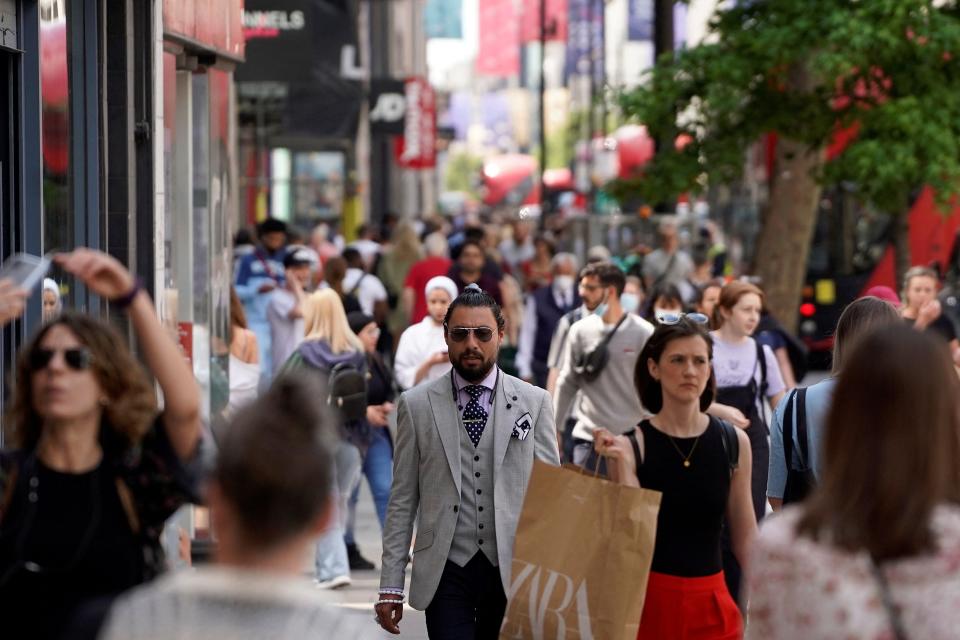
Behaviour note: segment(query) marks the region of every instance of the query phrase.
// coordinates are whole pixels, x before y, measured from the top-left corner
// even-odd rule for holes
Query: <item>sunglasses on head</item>
[[[38,348],[34,349],[30,356],[29,363],[31,371],[38,371],[44,369],[49,365],[56,353],[62,352],[64,361],[69,368],[78,371],[88,369],[92,361],[92,356],[89,350],[83,347],[76,347],[61,350]]]
[[[677,324],[684,318],[694,323],[703,325],[708,324],[709,319],[705,314],[699,313],[661,313],[663,314],[658,314],[656,318],[659,324],[671,326]]]
[[[489,342],[493,336],[493,329],[489,327],[455,327],[451,328],[447,328],[447,332],[453,342],[464,342],[472,332],[479,342]]]

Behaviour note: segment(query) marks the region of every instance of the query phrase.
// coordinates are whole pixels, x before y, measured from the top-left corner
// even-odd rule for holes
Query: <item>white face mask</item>
[[[659,319],[663,315],[671,315],[676,314],[681,312],[676,310],[656,307],[654,309],[654,318]]]
[[[632,293],[623,293],[620,297],[620,303],[625,313],[636,313],[639,307],[639,295]]]
[[[574,277],[569,275],[556,275],[553,280],[553,284],[557,290],[565,292],[573,288],[575,281]]]

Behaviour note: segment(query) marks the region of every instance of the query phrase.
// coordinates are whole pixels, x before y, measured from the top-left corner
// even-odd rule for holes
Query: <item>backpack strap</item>
[[[802,388],[796,391],[797,398],[796,409],[797,421],[796,425],[799,450],[798,452],[803,469],[809,469],[809,450],[807,429],[805,404],[806,388]]]
[[[761,372],[761,382],[759,390],[761,397],[761,402],[766,395],[767,385],[767,365],[763,348],[763,346],[758,340],[754,339],[757,352],[757,363]]]
[[[352,288],[347,294],[356,298],[361,284],[364,279],[368,274],[364,271],[361,276],[360,276],[355,284]]]
[[[789,474],[792,465],[793,453],[794,410],[795,402],[799,390],[795,389],[789,393],[784,411],[782,427],[782,438],[786,470]]]
[[[731,477],[739,465],[739,455],[740,451],[738,435],[735,427],[726,421],[721,419],[717,419],[721,428],[721,440],[725,452],[727,456]]]

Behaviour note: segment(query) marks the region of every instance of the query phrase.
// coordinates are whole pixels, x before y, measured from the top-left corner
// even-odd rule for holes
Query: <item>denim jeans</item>
[[[320,536],[316,544],[315,563],[317,580],[324,581],[340,576],[350,576],[349,565],[343,531],[346,523],[347,505],[349,498],[360,481],[361,465],[360,451],[353,445],[341,439],[336,451],[334,469],[334,492],[331,497],[333,508],[329,526]]]
[[[379,522],[382,530],[385,518],[392,482],[393,458],[393,448],[386,428],[378,428],[374,427],[372,431],[372,439],[363,462],[362,471],[368,482],[374,502]],[[359,481],[350,498],[345,537],[346,544],[354,544],[354,528],[356,507],[359,493]]]

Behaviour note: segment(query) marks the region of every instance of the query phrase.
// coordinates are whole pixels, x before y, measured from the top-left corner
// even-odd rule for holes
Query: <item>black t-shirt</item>
[[[948,343],[957,338],[956,330],[951,320],[945,315],[941,313],[935,320],[926,327],[925,331],[931,331],[942,337]],[[905,321],[911,325],[915,324],[915,319],[905,318]]]

